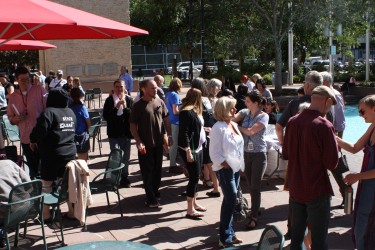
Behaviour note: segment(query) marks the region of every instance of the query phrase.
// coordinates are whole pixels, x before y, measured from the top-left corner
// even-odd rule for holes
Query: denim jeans
[[[323,195],[312,201],[304,203],[299,203],[295,201],[291,198],[292,214],[292,229],[290,250],[303,250],[303,243],[306,227],[308,222],[310,224],[312,239],[312,249],[328,250],[327,238],[328,232],[330,213],[330,206],[331,196],[327,194]]]
[[[112,150],[117,148],[123,150],[124,154],[123,162],[125,166],[122,171],[122,177],[127,178],[129,174],[128,168],[129,168],[130,151],[131,147],[131,139],[126,137],[119,137],[117,138],[108,138],[109,140],[110,148],[111,152]]]
[[[234,173],[231,168],[225,169],[223,168],[216,172],[220,185],[223,195],[223,201],[221,206],[220,219],[220,229],[219,227],[220,235],[220,241],[223,243],[231,243],[232,239],[235,234],[232,223],[233,221],[233,213],[235,208],[238,188],[240,177],[239,172]]]

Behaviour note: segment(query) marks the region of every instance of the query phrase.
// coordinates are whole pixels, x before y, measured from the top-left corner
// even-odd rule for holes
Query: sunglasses
[[[363,116],[365,113],[365,111],[361,109],[358,111],[361,116]]]

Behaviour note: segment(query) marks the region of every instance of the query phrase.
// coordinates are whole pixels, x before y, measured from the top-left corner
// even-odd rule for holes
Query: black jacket
[[[70,158],[76,154],[76,148],[74,140],[76,123],[76,118],[74,113],[71,109],[67,107],[67,103],[68,97],[65,91],[61,89],[54,89],[49,92],[47,100],[47,107],[44,113],[37,119],[37,123],[30,135],[30,141],[34,143],[38,142],[41,157],[47,159],[66,158]]]
[[[114,106],[114,101],[113,96],[110,96],[106,99],[103,110],[103,116],[107,123],[107,134],[109,138],[116,138],[123,137],[132,138],[132,135],[130,131],[130,127],[129,120],[133,103],[133,99],[129,96],[125,95],[126,104],[126,108],[124,108],[122,116],[117,116],[118,109]]]
[[[185,148],[189,146],[192,149],[196,150],[199,146],[200,132],[202,128],[202,125],[197,113],[192,110],[184,110],[180,112],[179,117],[179,129],[178,142],[178,146]]]

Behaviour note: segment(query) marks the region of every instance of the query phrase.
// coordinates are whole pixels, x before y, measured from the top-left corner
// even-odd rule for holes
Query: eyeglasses
[[[361,109],[358,111],[360,116],[363,116],[365,113],[366,112],[362,109]]]

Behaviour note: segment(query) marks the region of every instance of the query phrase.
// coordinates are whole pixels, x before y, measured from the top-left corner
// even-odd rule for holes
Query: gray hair
[[[321,74],[323,78],[323,82],[327,82],[329,88],[330,87],[333,85],[333,78],[331,74],[332,73],[330,73],[326,71],[324,72],[319,73]]]
[[[304,110],[309,108],[310,104],[311,103],[305,102],[304,102],[300,104],[298,108],[298,113],[300,113]]]
[[[216,78],[212,78],[207,84],[206,86],[208,93],[208,95],[213,95],[215,87],[217,87],[221,88],[222,86],[222,81]]]
[[[194,88],[198,89],[202,92],[202,96],[205,97],[209,96],[208,95],[207,90],[205,83],[205,80],[203,78],[199,77],[192,79],[191,87]]]
[[[309,71],[305,76],[305,80],[309,85],[311,90],[313,90],[315,87],[320,86],[323,84],[323,78],[320,72],[316,71]]]

